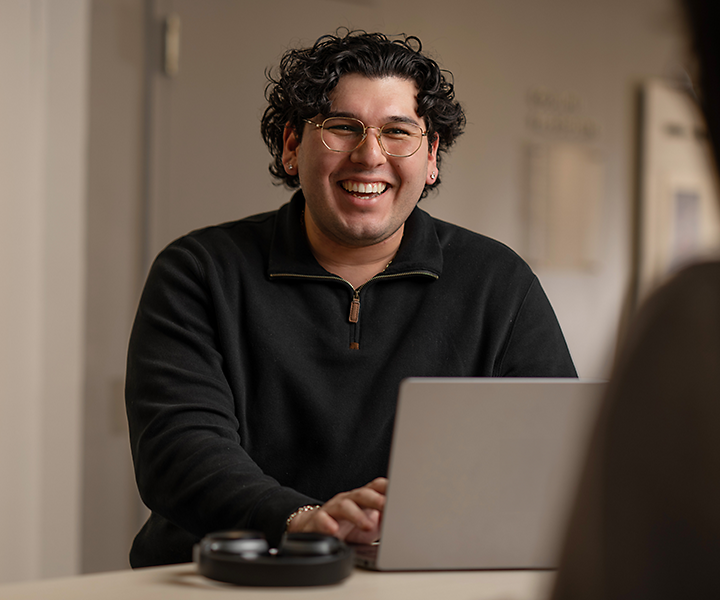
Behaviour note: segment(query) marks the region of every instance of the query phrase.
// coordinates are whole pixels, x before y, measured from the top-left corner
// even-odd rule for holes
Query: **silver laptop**
[[[525,569],[555,569],[565,525],[604,383],[574,379],[414,378],[401,383],[390,458],[387,502],[383,517],[380,544],[373,546],[356,546],[357,566],[379,570]]]

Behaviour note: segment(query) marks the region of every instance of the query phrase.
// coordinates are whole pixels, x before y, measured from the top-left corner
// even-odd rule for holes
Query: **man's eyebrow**
[[[408,123],[418,125],[420,125],[417,120],[411,117],[403,116],[391,116],[387,122],[389,123],[393,122]]]
[[[331,112],[321,115],[325,118],[342,117],[347,118],[351,118],[359,120],[358,117],[353,114],[348,112],[336,111],[329,111]]]
[[[393,123],[409,123],[421,126],[416,119],[407,116],[400,115],[396,116],[391,116],[382,124]],[[358,116],[350,112],[338,111],[331,111],[324,115],[324,118],[340,117],[347,118],[351,118],[362,121]]]

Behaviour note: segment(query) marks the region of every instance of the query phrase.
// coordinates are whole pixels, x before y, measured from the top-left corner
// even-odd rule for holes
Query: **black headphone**
[[[205,537],[194,547],[193,558],[203,576],[223,582],[249,586],[309,586],[334,584],[349,576],[354,564],[352,549],[335,537],[312,533],[289,533],[285,535],[278,549],[270,549],[266,538],[259,532],[242,530],[213,533]]]

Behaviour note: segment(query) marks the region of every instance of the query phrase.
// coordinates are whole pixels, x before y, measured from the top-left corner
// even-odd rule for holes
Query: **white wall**
[[[91,11],[88,188],[88,270],[86,324],[87,371],[85,376],[83,495],[82,572],[92,572],[129,567],[128,553],[132,540],[140,525],[140,502],[136,489],[130,454],[124,404],[124,377],[127,342],[142,283],[142,211],[144,160],[144,28],[145,8],[143,0],[99,0],[92,3]]]
[[[78,573],[80,545],[81,422],[85,264],[85,159],[87,108],[88,0],[0,0],[0,321],[0,541],[0,582]]]

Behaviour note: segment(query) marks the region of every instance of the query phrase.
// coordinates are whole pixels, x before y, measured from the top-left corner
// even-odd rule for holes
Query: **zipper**
[[[349,317],[349,323],[357,323],[359,319],[360,302],[359,297],[359,289],[354,290],[353,297],[350,308]]]
[[[429,271],[407,271],[402,273],[389,274],[381,273],[374,276],[356,289],[348,280],[336,275],[321,276],[323,275],[310,275],[283,273],[271,274],[270,278],[277,277],[302,278],[306,279],[339,281],[348,285],[353,291],[348,318],[349,323],[357,324],[359,320],[360,308],[360,300],[359,295],[364,286],[373,281],[383,279],[389,279],[409,276],[420,275],[429,276],[438,280],[438,275]],[[359,349],[358,343],[351,343],[351,349]]]

